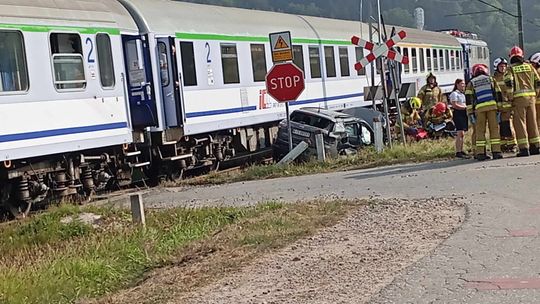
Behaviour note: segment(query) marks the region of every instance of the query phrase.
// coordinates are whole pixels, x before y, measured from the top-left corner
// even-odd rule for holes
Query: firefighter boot
[[[493,152],[493,159],[502,159],[503,157],[502,153],[500,152]]]
[[[539,155],[540,153],[540,151],[539,147],[535,146],[531,146],[530,149],[530,155]]]
[[[530,156],[529,149],[520,149],[518,154],[515,156],[520,157],[526,157]]]

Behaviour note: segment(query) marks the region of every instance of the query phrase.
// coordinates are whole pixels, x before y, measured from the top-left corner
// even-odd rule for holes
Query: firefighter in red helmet
[[[537,115],[535,106],[537,91],[540,87],[540,77],[538,73],[531,64],[525,62],[523,50],[516,46],[511,49],[509,56],[510,58],[510,66],[505,76],[506,91],[508,97],[512,102],[514,113],[513,122],[516,134],[517,142],[519,149],[518,157],[540,154],[540,139],[536,116]]]
[[[502,158],[500,137],[499,132],[499,127],[497,117],[498,104],[502,102],[502,93],[497,83],[489,74],[489,70],[487,66],[482,64],[475,64],[472,69],[472,73],[473,77],[470,81],[465,92],[467,105],[471,105],[473,111],[471,115],[475,116],[476,124],[476,159],[480,161],[490,159],[486,152],[487,144],[485,135],[486,131],[486,124],[488,125],[490,137],[492,155],[494,159],[498,159]]]

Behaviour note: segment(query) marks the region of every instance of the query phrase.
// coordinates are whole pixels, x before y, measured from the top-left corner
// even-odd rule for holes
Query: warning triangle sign
[[[274,48],[277,49],[288,49],[289,47],[288,45],[282,37],[283,36],[279,36],[279,37],[276,43]]]

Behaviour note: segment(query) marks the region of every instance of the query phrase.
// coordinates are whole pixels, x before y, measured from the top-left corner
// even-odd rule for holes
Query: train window
[[[449,50],[445,50],[445,66],[447,71],[451,70],[450,59],[450,55]]]
[[[404,69],[404,73],[410,73],[410,62],[409,64],[405,64],[403,65]],[[408,57],[409,55],[409,49],[407,48],[403,48],[403,56]],[[410,59],[409,61],[411,61]]]
[[[18,92],[27,91],[29,86],[26,60],[23,36],[20,32],[14,31],[0,31],[0,94],[7,92]]]
[[[439,71],[443,71],[444,69],[444,52],[445,51],[441,50],[436,51],[438,52],[438,59],[439,67]]]
[[[460,70],[461,68],[461,53],[460,51],[456,51],[456,55],[457,69]]]
[[[413,73],[417,73],[418,71],[417,51],[417,49],[416,48],[412,48],[411,51],[412,69]]]
[[[364,48],[356,47],[355,50],[356,57],[356,61],[358,62],[362,59],[364,58],[363,49]],[[361,76],[366,74],[365,68],[361,68],[363,69],[357,71],[357,75]]]
[[[336,68],[334,51],[334,47],[332,46],[324,46],[325,60],[327,77],[336,77]]]
[[[221,44],[221,52],[223,73],[224,83],[227,84],[240,83],[240,78],[239,74],[238,61],[237,48],[235,44]]]
[[[170,84],[169,65],[167,53],[167,48],[166,44],[162,42],[158,42],[157,46],[158,48],[158,54],[159,66],[161,78],[161,84],[164,88]]]
[[[254,81],[257,82],[261,82],[265,81],[267,70],[266,61],[265,48],[264,44],[251,44],[251,50],[252,66]]]
[[[300,45],[294,45],[293,48],[293,61],[295,65],[301,69],[305,73],[304,58],[303,51],[303,47]],[[305,78],[305,74],[304,75]]]
[[[439,54],[438,50],[434,49],[433,50],[433,69],[434,71],[438,71],[439,69]]]
[[[54,75],[54,84],[58,90],[75,89],[84,89],[86,86],[86,80],[84,72],[83,55],[81,40],[79,34],[63,33],[51,33],[50,38]]]
[[[321,70],[320,65],[321,61],[320,57],[319,48],[318,46],[310,46],[309,49],[310,62],[311,78],[321,78]]]
[[[346,77],[350,76],[349,57],[348,52],[348,48],[346,47],[339,47],[340,66],[341,74],[342,77]]]
[[[450,64],[451,68],[449,69],[453,70],[456,70],[455,57],[455,52],[456,51],[452,50],[450,52]]]
[[[432,71],[432,62],[431,49],[426,49],[426,55],[427,65],[427,69],[428,71]]]
[[[180,42],[180,49],[182,65],[183,76],[183,80],[184,86],[196,86],[197,84],[196,68],[194,54],[194,48],[192,42]]]
[[[96,35],[96,40],[97,56],[99,68],[101,86],[104,88],[113,88],[115,85],[115,77],[113,60],[111,44],[110,38],[108,34],[100,33]]]
[[[425,67],[424,50],[423,48],[419,48],[419,54],[420,68],[420,72],[425,72]]]

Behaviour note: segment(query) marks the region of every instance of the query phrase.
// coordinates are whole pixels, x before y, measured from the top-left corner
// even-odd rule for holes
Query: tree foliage
[[[489,44],[492,58],[506,56],[511,47],[518,44],[518,32],[517,19],[506,14],[493,12],[489,13],[455,16],[446,15],[466,14],[494,10],[479,1],[470,0],[380,0],[383,14],[386,23],[410,27],[414,27],[414,9],[420,7],[424,9],[425,15],[425,30],[436,30],[453,28],[476,33]],[[371,6],[372,15],[376,15],[376,0],[336,0],[332,1],[322,0],[252,0],[248,1],[238,0],[187,0],[191,2],[265,10],[341,19],[358,20],[367,20]],[[537,0],[522,0],[524,18],[525,50],[528,55],[540,51],[540,16],[540,5]],[[517,15],[517,1],[486,0],[491,4]]]

